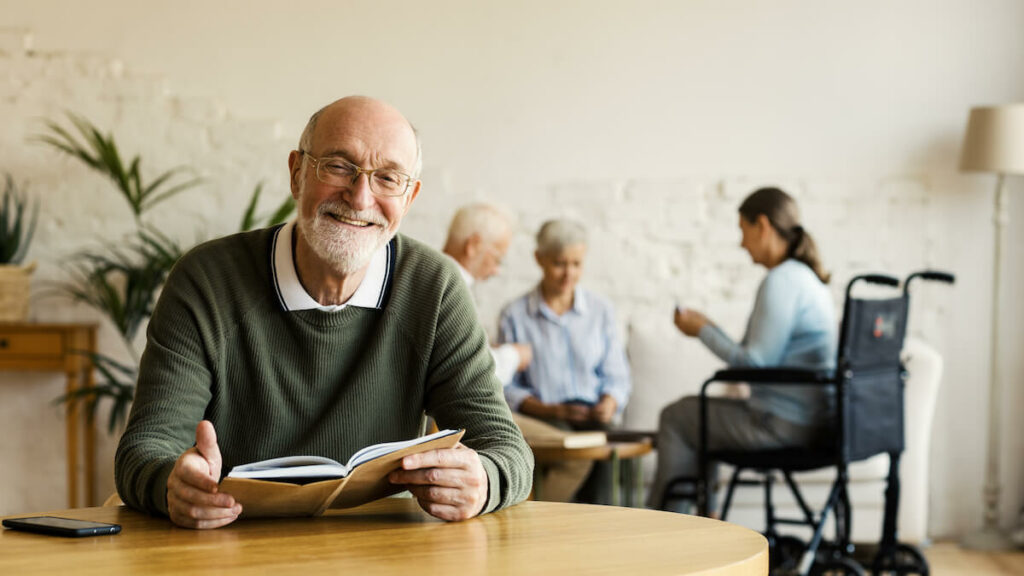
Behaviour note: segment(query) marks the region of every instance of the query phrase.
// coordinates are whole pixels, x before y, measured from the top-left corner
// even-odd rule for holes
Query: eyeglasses
[[[340,157],[330,157],[316,158],[305,151],[299,150],[314,166],[317,179],[326,184],[333,186],[342,186],[353,185],[361,174],[366,174],[368,179],[371,192],[380,196],[389,197],[399,197],[405,194],[414,180],[411,176],[397,170],[390,168],[364,169]]]

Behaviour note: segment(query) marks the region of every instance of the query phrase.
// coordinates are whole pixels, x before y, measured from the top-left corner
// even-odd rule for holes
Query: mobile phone
[[[99,535],[111,535],[119,533],[121,529],[121,525],[49,516],[38,516],[9,519],[4,519],[1,524],[7,528],[43,534],[70,537],[79,537]]]

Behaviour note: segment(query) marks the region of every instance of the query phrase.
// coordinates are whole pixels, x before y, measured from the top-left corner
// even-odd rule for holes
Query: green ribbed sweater
[[[274,228],[229,236],[200,245],[183,257],[171,272],[149,325],[134,403],[114,460],[117,492],[129,506],[152,513],[167,514],[166,481],[178,456],[194,444],[196,423],[205,418],[214,424],[223,460],[222,475],[236,465],[286,455],[322,455],[344,462],[360,447],[418,436],[423,412],[433,416],[440,428],[466,428],[463,443],[479,452],[490,483],[485,513],[523,500],[530,492],[533,460],[503,398],[484,335],[465,284],[452,264],[435,251],[400,234],[395,238],[395,270],[389,298],[382,310],[351,307],[332,313],[315,310],[285,312],[280,306],[271,276],[271,244]]]

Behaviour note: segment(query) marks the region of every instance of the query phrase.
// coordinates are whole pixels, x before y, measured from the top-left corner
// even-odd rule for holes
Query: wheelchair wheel
[[[851,559],[843,557],[831,558],[823,562],[817,562],[811,567],[810,574],[813,576],[866,576],[865,570],[857,563]]]
[[[798,538],[790,536],[777,536],[770,544],[769,558],[770,566],[770,573],[774,575],[779,575],[795,573],[806,549],[806,544]]]
[[[929,576],[929,565],[921,552],[914,546],[902,543],[884,552],[880,550],[872,565],[872,572],[874,576],[902,575],[910,575]]]

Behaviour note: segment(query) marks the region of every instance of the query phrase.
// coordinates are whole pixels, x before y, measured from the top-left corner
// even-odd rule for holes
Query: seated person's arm
[[[426,511],[445,520],[460,520],[517,503],[526,498],[532,486],[532,454],[522,437],[501,394],[501,386],[493,371],[486,337],[476,318],[468,292],[462,280],[454,276],[442,302],[435,339],[429,360],[424,407],[441,428],[465,428],[464,446],[454,449],[432,451],[403,459],[403,470],[392,473],[391,482],[407,485]]]
[[[699,331],[699,338],[710,350],[731,367],[753,367],[777,365],[781,358],[795,322],[797,311],[797,294],[786,285],[781,277],[769,275],[758,293],[743,342],[735,343],[717,326],[709,322]]]
[[[168,280],[149,325],[147,346],[140,365],[138,386],[128,424],[119,444],[115,460],[115,477],[118,493],[129,506],[152,513],[168,515],[175,524],[189,527],[210,528],[232,522],[241,510],[229,495],[217,494],[221,462],[211,424],[202,439],[194,435],[212,396],[210,389],[212,377],[204,362],[203,339],[197,330],[190,304],[199,299],[186,288],[191,285],[179,266]]]
[[[601,399],[594,408],[592,414],[592,419],[603,423],[607,423],[626,406],[631,390],[630,370],[624,347],[618,336],[613,309],[609,306],[603,319],[603,329],[605,345],[605,353],[597,367],[596,372],[601,384]]]

